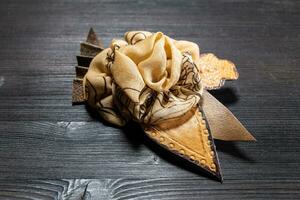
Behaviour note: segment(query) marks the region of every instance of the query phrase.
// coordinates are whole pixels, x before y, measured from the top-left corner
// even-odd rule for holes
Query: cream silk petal
[[[152,35],[152,33],[151,32],[143,31],[129,31],[131,32],[126,32],[124,35],[124,37],[128,44],[129,44],[133,45],[142,40],[146,39],[147,37]]]
[[[174,44],[181,52],[185,52],[189,53],[192,57],[192,58],[194,61],[194,62],[198,60],[199,59],[200,51],[198,45],[192,42],[186,41],[175,41],[174,39]]]
[[[199,59],[199,49],[197,45],[191,42],[181,41],[176,41],[172,39],[160,32],[156,33],[133,31],[125,34],[125,40],[113,40],[109,48],[104,50],[94,58],[84,79],[84,85],[89,92],[86,97],[88,104],[97,109],[101,116],[106,120],[115,125],[121,126],[131,119],[138,122],[148,124],[155,124],[167,119],[175,118],[184,114],[197,105],[201,97],[202,89],[199,72],[192,58]],[[193,65],[186,65],[190,63]]]
[[[125,125],[126,121],[120,114],[116,109],[113,103],[112,86],[112,80],[111,73],[107,67],[107,54],[111,53],[112,49],[105,49],[94,58],[91,63],[88,71],[86,75],[84,76],[83,85],[85,87],[84,91],[88,91],[85,95],[85,99],[87,99],[87,102],[91,107],[96,108],[103,119],[116,125],[121,126]]]

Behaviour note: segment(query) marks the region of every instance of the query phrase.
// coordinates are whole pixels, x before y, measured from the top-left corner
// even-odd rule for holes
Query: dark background
[[[22,1],[9,0],[0,2],[0,166],[0,199],[10,198],[21,199],[58,199],[62,198],[87,199],[228,199],[300,199],[300,107],[299,91],[300,69],[300,5],[299,1],[259,1],[237,0],[202,1],[79,1],[75,0],[55,1]],[[226,82],[225,89],[212,93],[233,112],[257,139],[256,143],[237,143],[216,142],[225,183],[221,184],[167,153],[148,140],[134,123],[122,130],[108,126],[87,111],[86,106],[71,106],[72,80],[74,76],[75,57],[79,52],[79,43],[84,40],[90,27],[94,28],[107,46],[113,37],[122,37],[124,32],[134,29],[162,32],[177,39],[184,39],[197,42],[203,52],[212,52],[220,57],[232,60],[236,65],[240,74],[239,81]]]

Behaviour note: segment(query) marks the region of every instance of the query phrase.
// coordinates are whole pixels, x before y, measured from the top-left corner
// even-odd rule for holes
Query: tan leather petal
[[[199,166],[203,169],[221,179],[221,176],[219,164],[214,144],[209,129],[207,128],[207,124],[201,112],[196,108],[184,114],[183,116],[172,119],[166,120],[154,126],[143,125],[144,130],[148,136],[160,145],[170,151]]]
[[[202,107],[206,118],[209,124],[210,128],[213,138],[222,140],[227,141],[254,141],[256,140],[239,121],[227,108],[216,99],[208,92],[204,90],[203,94],[203,98]]]

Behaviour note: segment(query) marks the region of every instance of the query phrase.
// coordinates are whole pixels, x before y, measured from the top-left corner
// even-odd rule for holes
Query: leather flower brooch
[[[78,64],[76,68],[76,77],[73,82],[73,103],[85,103],[97,110],[102,118],[113,125],[122,126],[131,120],[139,123],[146,134],[158,144],[179,156],[193,163],[222,180],[218,158],[213,139],[217,139],[229,141],[250,141],[255,139],[233,115],[230,111],[206,91],[220,88],[226,80],[236,80],[238,75],[235,65],[229,61],[220,59],[212,54],[200,54],[198,45],[192,42],[175,40],[160,32],[154,33],[142,31],[133,31],[125,33],[124,40],[112,40],[109,48],[104,49],[91,28],[86,42],[81,43],[81,55],[77,56]]]

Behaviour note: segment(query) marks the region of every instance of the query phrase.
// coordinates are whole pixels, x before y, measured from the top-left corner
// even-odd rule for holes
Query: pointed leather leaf
[[[102,48],[103,46],[102,41],[98,39],[98,38],[94,30],[92,29],[94,28],[90,28],[87,38],[86,42],[90,44],[92,44],[96,46],[98,46]]]
[[[213,138],[228,141],[255,141],[255,139],[239,121],[230,111],[207,91],[203,91],[203,99],[202,106],[204,113],[209,125]]]
[[[156,142],[168,150],[174,153],[195,164],[215,176],[220,180],[222,179],[221,177],[220,168],[214,144],[209,129],[207,128],[205,119],[203,117],[201,112],[196,109],[190,111],[182,116],[178,118],[166,120],[157,125],[151,126],[147,125],[143,127],[147,135]]]

